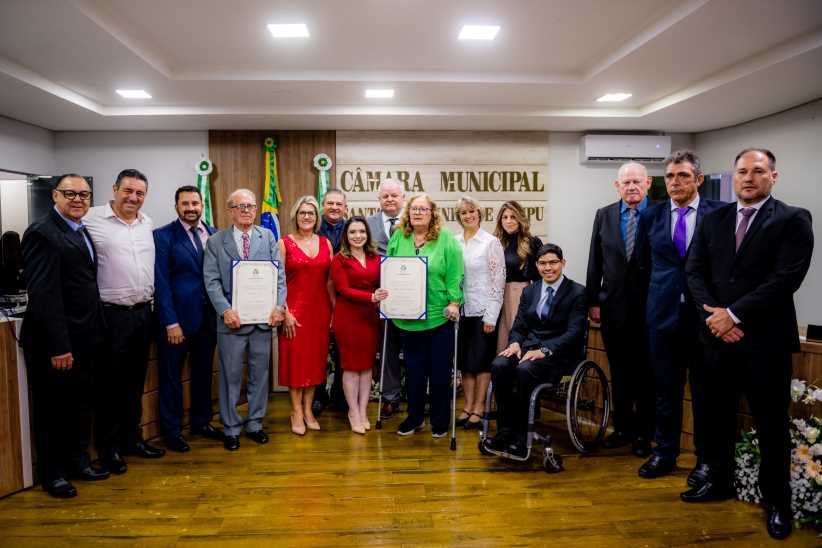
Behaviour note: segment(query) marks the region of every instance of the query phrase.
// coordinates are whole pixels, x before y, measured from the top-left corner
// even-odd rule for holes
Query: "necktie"
[[[738,250],[742,243],[746,234],[751,216],[757,211],[753,208],[747,207],[748,208],[743,208],[739,211],[742,215],[742,218],[736,231],[735,237],[736,243],[736,250]]]
[[[684,258],[687,250],[687,233],[686,216],[689,210],[689,207],[676,208],[678,216],[674,229],[673,240],[675,246],[681,258]]]
[[[77,229],[76,232],[80,237],[88,250],[92,263],[94,260],[94,255],[93,250],[91,244],[91,238],[89,233],[84,225],[80,225]]]
[[[626,259],[630,260],[634,249],[637,221],[637,212],[635,208],[628,208],[628,219],[625,231],[625,249]]]
[[[541,299],[541,301],[538,310],[538,314],[541,319],[545,319],[549,316],[554,291],[552,287],[548,286]]]
[[[189,228],[192,235],[194,244],[198,254],[198,256],[202,256],[204,252],[202,243],[199,232],[199,226]]]
[[[389,220],[390,227],[389,230],[389,236],[393,235],[394,232],[396,228],[396,224],[398,220],[397,217],[390,217]]]
[[[246,260],[249,258],[249,254],[250,242],[248,233],[242,233],[242,248],[243,246],[242,253],[243,259]]]

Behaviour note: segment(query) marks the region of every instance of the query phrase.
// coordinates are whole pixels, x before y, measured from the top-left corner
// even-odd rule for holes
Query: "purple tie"
[[[750,220],[751,216],[756,212],[755,208],[748,207],[740,209],[740,213],[742,214],[742,218],[740,222],[735,235],[736,245],[736,250],[738,250],[742,243],[746,234]]]
[[[685,257],[687,249],[687,233],[686,216],[689,210],[689,207],[676,208],[678,216],[675,226],[673,236],[673,242],[681,258]]]

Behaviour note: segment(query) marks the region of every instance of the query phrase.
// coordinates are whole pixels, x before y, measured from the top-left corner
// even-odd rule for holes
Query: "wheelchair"
[[[493,455],[514,461],[525,462],[530,459],[532,448],[536,445],[542,446],[543,467],[546,473],[556,473],[563,470],[562,456],[554,452],[551,446],[552,440],[551,435],[535,432],[535,420],[537,409],[543,399],[550,400],[564,407],[567,427],[571,441],[576,449],[583,454],[596,450],[605,436],[610,414],[610,399],[608,381],[602,369],[594,362],[585,358],[587,351],[587,346],[583,354],[583,358],[570,375],[565,375],[556,383],[544,383],[537,386],[530,395],[526,443],[527,450],[524,456],[520,456],[490,448],[487,442],[489,438],[489,424],[492,414],[491,407],[493,391],[493,383],[489,383],[486,395],[485,408],[480,427],[478,449],[483,455]]]

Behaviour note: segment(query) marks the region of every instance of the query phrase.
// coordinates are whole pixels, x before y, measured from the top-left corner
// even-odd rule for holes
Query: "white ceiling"
[[[0,114],[55,130],[276,128],[289,129],[490,129],[703,131],[740,123],[822,97],[822,1],[818,0],[371,0],[313,0],[291,1],[237,0],[0,0]],[[306,22],[312,36],[307,40],[274,41],[265,25],[274,22]],[[494,42],[460,42],[455,37],[465,24],[498,24],[503,28]],[[634,96],[617,106],[595,103],[600,94],[627,90]],[[397,91],[393,100],[366,100],[365,87],[392,87]],[[125,87],[145,89],[154,96],[149,100],[125,100],[114,92]]]

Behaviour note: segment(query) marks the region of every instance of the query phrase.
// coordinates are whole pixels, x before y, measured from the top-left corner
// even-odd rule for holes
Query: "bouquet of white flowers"
[[[793,516],[800,526],[807,524],[822,532],[822,420],[809,411],[806,418],[792,418],[790,422],[790,434],[792,443],[790,480],[792,495],[792,508]],[[741,439],[736,445],[736,463],[735,480],[737,496],[740,500],[758,503],[762,499],[758,484],[760,453],[758,440],[755,429],[742,434]],[[794,379],[791,383],[791,399],[810,407],[818,402],[822,402],[822,388]]]

